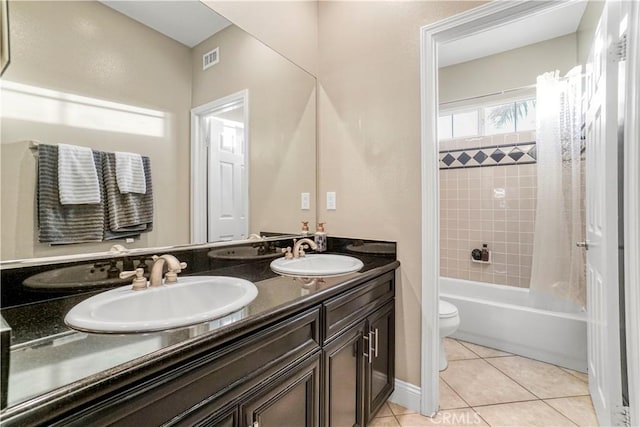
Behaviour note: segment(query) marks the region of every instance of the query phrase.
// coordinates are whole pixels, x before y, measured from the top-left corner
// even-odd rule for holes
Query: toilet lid
[[[441,300],[439,302],[439,317],[444,318],[453,317],[457,315],[458,313],[457,307],[447,301]]]

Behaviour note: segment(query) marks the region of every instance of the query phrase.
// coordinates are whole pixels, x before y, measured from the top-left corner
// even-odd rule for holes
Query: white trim
[[[640,139],[640,84],[637,79],[640,74],[640,4],[636,2],[628,2],[629,22],[627,37],[626,100],[624,150],[625,159],[624,168],[624,247],[626,320],[627,354],[630,416],[630,425],[640,426],[640,262],[640,171],[638,166],[640,162],[640,148],[637,143]]]
[[[421,388],[412,384],[396,379],[394,386],[394,391],[388,400],[399,405],[416,412],[420,412],[421,398]]]
[[[245,157],[248,165],[250,157],[249,91],[245,89],[191,109],[191,183],[190,242],[196,244],[208,242],[207,227],[207,215],[202,213],[207,213],[207,169],[208,149],[206,145],[200,143],[204,123],[201,117],[223,106],[241,100],[244,106],[243,114],[246,149]],[[247,224],[249,224],[250,203],[247,190],[245,202],[247,209]],[[245,179],[249,180],[250,168],[246,168],[248,172]]]
[[[479,32],[530,16],[567,6],[574,2],[544,2],[529,0],[518,2],[491,2],[421,28],[420,64],[421,90],[421,166],[422,241],[421,354],[421,413],[430,416],[437,412],[439,399],[438,388],[438,372],[439,336],[438,332],[439,266],[439,200],[437,128],[438,104],[438,62],[437,53],[439,44],[470,36]]]

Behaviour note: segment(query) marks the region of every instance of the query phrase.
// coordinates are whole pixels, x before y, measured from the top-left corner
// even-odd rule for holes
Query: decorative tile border
[[[451,169],[481,167],[536,163],[536,141],[530,142],[506,144],[466,149],[448,150],[439,151],[439,169]]]

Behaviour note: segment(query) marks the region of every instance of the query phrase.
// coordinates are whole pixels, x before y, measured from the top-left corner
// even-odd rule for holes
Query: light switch
[[[301,209],[304,210],[309,210],[310,208],[310,193],[306,192],[302,192],[304,193],[301,193]]]
[[[326,209],[329,210],[336,210],[336,192],[327,192],[326,195]]]

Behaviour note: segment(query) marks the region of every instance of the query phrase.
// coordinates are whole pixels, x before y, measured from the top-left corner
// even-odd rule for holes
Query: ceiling
[[[558,8],[542,14],[527,17],[512,23],[444,44],[439,51],[439,65],[443,67],[460,63],[514,49],[576,32],[580,21],[587,5],[587,1],[577,1],[565,7]],[[189,47],[195,46],[231,24],[228,20],[219,15],[198,0],[151,1],[147,0],[124,1],[120,0],[99,0],[104,4],[145,25]]]
[[[159,1],[139,0],[133,1],[111,0],[98,0],[105,5],[179,42],[191,48],[210,37],[217,32],[232,24],[231,23],[198,0]]]
[[[439,50],[439,66],[443,67],[460,63],[503,52],[576,32],[587,5],[587,1],[577,1],[565,7],[558,8],[542,14],[526,17],[516,22],[511,23],[445,44]]]

